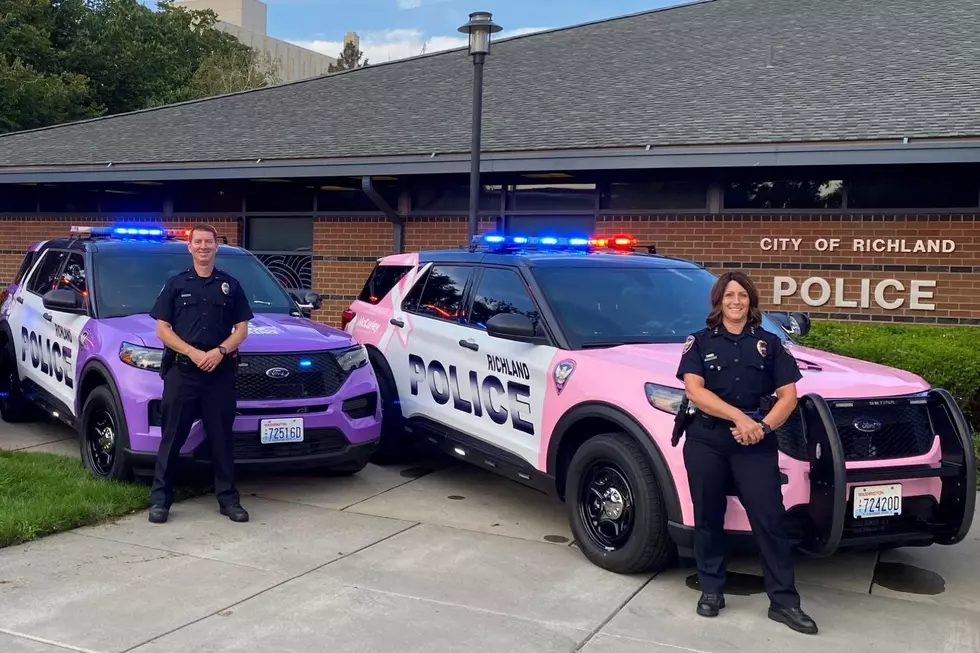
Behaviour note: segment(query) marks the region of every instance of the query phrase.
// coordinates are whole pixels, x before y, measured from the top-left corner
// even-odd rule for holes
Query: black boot
[[[149,510],[148,519],[150,523],[164,523],[168,520],[169,510],[168,508],[162,505],[152,505]]]
[[[792,608],[778,607],[771,605],[768,612],[768,617],[775,621],[783,624],[796,631],[807,634],[816,634],[818,631],[817,626],[812,618],[810,618],[800,607]]]
[[[238,522],[249,522],[249,514],[242,506],[238,504],[233,505],[220,507],[220,514],[227,516],[233,521]]]
[[[718,615],[720,610],[725,607],[725,600],[723,594],[702,593],[697,606],[697,613],[702,616],[707,617],[714,617]]]

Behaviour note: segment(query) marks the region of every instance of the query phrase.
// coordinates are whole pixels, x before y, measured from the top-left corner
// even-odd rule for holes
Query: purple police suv
[[[78,431],[82,464],[96,476],[120,480],[151,472],[160,440],[162,381],[159,372],[163,350],[148,313],[168,277],[193,267],[184,232],[143,225],[104,227],[72,227],[70,237],[32,244],[13,282],[0,292],[0,415],[6,422],[24,422],[50,414]],[[245,249],[221,244],[215,265],[240,280],[255,314],[240,353],[237,380],[238,412],[234,425],[234,454],[237,465],[259,468],[321,467],[336,473],[356,473],[365,467],[380,441],[381,415],[377,381],[364,349],[345,332],[309,319],[310,311],[320,308],[320,298],[314,293],[292,296],[257,258]],[[183,462],[208,464],[211,453],[199,420],[181,451]]]

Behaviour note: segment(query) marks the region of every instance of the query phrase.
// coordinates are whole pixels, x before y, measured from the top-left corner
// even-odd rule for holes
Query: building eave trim
[[[481,171],[485,173],[502,172],[579,171],[595,170],[724,167],[732,168],[905,164],[980,163],[980,140],[964,141],[892,142],[883,143],[859,142],[778,144],[558,151],[486,152],[481,155]],[[257,160],[248,162],[195,162],[53,166],[0,166],[0,183],[89,182],[287,178],[393,175],[468,174],[470,157],[468,153],[437,154],[422,156],[304,160]]]

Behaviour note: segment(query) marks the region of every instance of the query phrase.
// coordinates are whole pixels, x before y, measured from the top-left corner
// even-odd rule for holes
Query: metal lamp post
[[[483,69],[486,58],[490,51],[491,34],[502,31],[502,27],[493,23],[491,12],[480,11],[471,13],[469,22],[458,28],[460,32],[469,34],[469,54],[473,57],[474,69],[472,126],[471,163],[468,232],[468,239],[471,243],[477,232],[480,192],[480,158],[482,123],[483,77]]]

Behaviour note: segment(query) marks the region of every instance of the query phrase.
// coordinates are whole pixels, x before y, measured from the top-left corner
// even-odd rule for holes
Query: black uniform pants
[[[235,371],[226,361],[213,372],[205,372],[186,362],[174,364],[165,374],[162,407],[162,439],[156,460],[155,473],[151,494],[151,503],[170,507],[173,502],[173,472],[178,461],[180,450],[185,444],[194,421],[201,418],[211,448],[214,476],[215,495],[221,506],[237,505],[241,499],[234,480],[233,427],[236,411]]]
[[[684,447],[684,457],[693,504],[695,520],[695,552],[701,590],[707,593],[723,593],[725,580],[725,558],[726,554],[724,524],[726,515],[728,482],[731,477],[747,515],[760,551],[766,590],[772,605],[791,608],[800,606],[800,598],[795,586],[792,549],[784,529],[783,519],[785,511],[782,498],[777,443],[773,434],[768,435],[758,444],[746,446],[738,443],[730,431],[732,423],[717,419],[713,427],[706,426],[698,414],[688,429]]]

